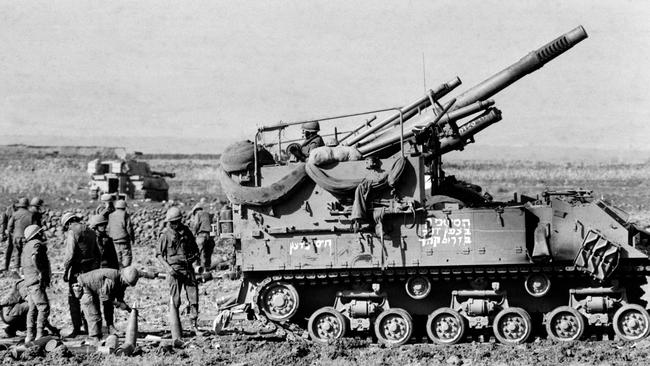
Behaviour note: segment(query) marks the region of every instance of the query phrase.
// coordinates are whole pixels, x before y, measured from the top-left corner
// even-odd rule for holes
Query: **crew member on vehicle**
[[[101,255],[97,245],[96,232],[87,226],[81,223],[81,217],[67,211],[61,218],[62,230],[65,236],[64,263],[64,275],[63,280],[69,284],[68,302],[73,330],[65,336],[72,338],[78,335],[85,333],[82,329],[82,324],[81,309],[79,299],[74,293],[73,286],[76,283],[78,275],[100,268]]]
[[[198,265],[202,267],[205,271],[210,270],[212,264],[211,259],[215,244],[213,238],[209,235],[212,229],[210,215],[203,207],[201,203],[197,203],[192,210],[192,216],[190,220],[190,227],[195,237],[197,246],[199,250],[199,254]]]
[[[24,231],[25,248],[22,253],[24,266],[23,270],[24,274],[24,286],[26,287],[28,304],[29,306],[27,317],[25,344],[41,338],[45,335],[44,331],[48,323],[50,308],[49,300],[45,289],[50,286],[51,271],[50,262],[47,253],[47,248],[45,239],[42,229],[37,225],[29,225]]]
[[[138,271],[133,265],[120,270],[109,268],[103,268],[90,271],[79,275],[75,287],[75,293],[80,300],[85,318],[88,325],[88,333],[90,337],[95,338],[98,342],[102,337],[102,324],[101,313],[99,307],[99,303],[109,303],[125,311],[130,312],[131,308],[124,302],[124,294],[126,287],[135,286],[140,276]]]
[[[36,223],[33,213],[26,208],[29,206],[29,200],[26,198],[20,198],[16,205],[16,210],[9,220],[7,229],[11,236],[11,241],[5,254],[5,270],[8,272],[13,251],[15,250],[15,271],[18,273],[21,267],[21,260],[24,243],[26,242],[24,235],[25,228]]]
[[[181,211],[176,207],[172,207],[167,211],[165,220],[168,224],[164,229],[160,236],[157,257],[162,266],[167,271],[169,280],[171,301],[177,315],[181,300],[181,292],[184,287],[189,304],[191,320],[194,330],[197,335],[201,334],[197,326],[199,305],[198,298],[198,287],[193,268],[192,263],[198,258],[199,252],[195,239],[190,229],[181,222],[182,216]]]
[[[119,200],[114,204],[115,210],[108,217],[108,234],[114,242],[120,268],[130,266],[132,262],[132,243],[134,243],[135,237],[134,229],[129,214],[126,210],[127,205],[124,200]]]
[[[302,128],[304,140],[300,146],[300,149],[296,148],[291,149],[289,152],[295,156],[299,161],[306,161],[309,156],[310,152],[314,149],[325,145],[323,139],[318,133],[320,130],[320,125],[318,121],[310,121],[302,124]]]

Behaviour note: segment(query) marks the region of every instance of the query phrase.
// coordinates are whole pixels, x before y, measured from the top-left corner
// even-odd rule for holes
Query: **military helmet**
[[[114,207],[117,209],[124,209],[128,206],[127,205],[125,200],[119,200],[115,202]]]
[[[29,200],[26,198],[24,197],[19,199],[16,205],[16,207],[20,207],[25,208],[29,206]]]
[[[318,121],[311,121],[302,124],[302,130],[307,131],[313,132],[317,132],[320,131],[320,126]]]
[[[194,207],[193,206],[192,213],[194,213],[198,210],[203,210],[203,207],[201,203],[197,203]]]
[[[79,216],[75,214],[70,212],[67,212],[63,214],[61,218],[61,225],[65,226],[70,220],[74,219],[78,219],[80,218]]]
[[[100,200],[104,202],[109,202],[113,200],[113,195],[106,193],[105,193],[100,196]]]
[[[129,266],[120,270],[120,274],[123,280],[130,286],[135,286],[140,276],[140,274],[138,270],[133,266]]]
[[[100,225],[107,224],[108,220],[107,219],[104,215],[94,215],[90,217],[89,222],[88,222],[90,227],[94,229],[95,228]]]
[[[39,197],[34,197],[30,202],[30,206],[34,206],[39,207],[43,205],[44,201]]]
[[[30,225],[25,228],[24,233],[25,240],[28,241],[35,237],[35,236],[41,232],[42,232],[42,228],[40,226],[36,225]]]
[[[178,221],[182,219],[182,214],[179,208],[177,207],[172,207],[167,211],[165,221],[168,222]]]

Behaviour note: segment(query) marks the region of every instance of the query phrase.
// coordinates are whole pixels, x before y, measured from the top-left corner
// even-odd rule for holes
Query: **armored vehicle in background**
[[[95,159],[88,163],[87,171],[91,176],[91,180],[89,184],[89,193],[94,200],[104,193],[123,195],[133,199],[149,199],[157,201],[163,201],[168,199],[168,194],[169,186],[165,180],[166,177],[171,178],[175,177],[175,173],[152,171],[150,168],[149,163],[138,161],[128,156],[124,155],[117,159],[109,159],[105,160]]]
[[[356,332],[370,332],[381,343],[399,345],[423,336],[438,344],[454,344],[476,334],[493,336],[505,344],[519,344],[540,333],[558,341],[574,341],[586,334],[615,335],[624,340],[640,340],[650,333],[650,317],[643,306],[641,286],[650,272],[648,233],[628,221],[628,214],[583,190],[547,191],[536,197],[520,195],[507,202],[496,202],[479,187],[445,175],[441,158],[447,152],[463,149],[480,131],[503,118],[490,97],[588,38],[584,28],[578,26],[453,99],[442,99],[461,83],[458,77],[434,89],[407,106],[387,109],[392,115],[356,134],[345,136],[337,147],[321,147],[310,152],[307,162],[284,159],[263,163],[260,156],[286,157],[280,140],[272,146],[280,151],[271,155],[259,142],[263,133],[280,131],[312,120],[261,127],[253,140],[223,154],[219,180],[232,205],[220,212],[220,237],[232,237],[243,280],[235,309],[281,325],[291,322],[306,329],[313,340],[323,343]],[[242,151],[246,149],[249,163],[244,164]],[[338,117],[319,119],[321,123]]]

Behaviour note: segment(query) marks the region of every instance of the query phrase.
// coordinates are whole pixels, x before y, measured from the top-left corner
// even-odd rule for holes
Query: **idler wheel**
[[[377,318],[374,326],[375,334],[379,342],[388,345],[402,345],[408,342],[411,337],[413,330],[413,323],[412,318],[408,312],[402,309],[397,308],[393,308],[383,311]]]
[[[434,343],[444,345],[451,344],[455,344],[461,341],[465,334],[467,326],[465,318],[456,311],[446,307],[438,309],[428,316],[426,328],[428,336]]]
[[[307,330],[312,340],[319,343],[326,343],[331,340],[343,338],[347,331],[347,319],[338,311],[332,307],[323,307],[314,312],[309,319]]]
[[[260,295],[259,306],[269,319],[275,321],[285,321],[291,318],[297,311],[299,304],[299,296],[297,291],[293,285],[283,282],[271,282],[263,288]]]
[[[635,341],[647,337],[650,332],[650,316],[644,308],[636,304],[626,304],[616,311],[613,318],[613,327],[617,336],[623,340],[628,341]]]
[[[532,322],[529,314],[524,309],[515,307],[507,308],[498,313],[493,322],[493,329],[495,337],[502,343],[507,344],[520,344],[525,342],[531,334],[532,330]]]
[[[568,342],[578,340],[583,336],[586,326],[584,316],[575,309],[569,306],[560,306],[546,316],[546,330],[549,338],[558,341]]]

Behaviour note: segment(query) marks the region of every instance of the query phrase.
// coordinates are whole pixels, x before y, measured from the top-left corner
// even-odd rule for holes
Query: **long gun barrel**
[[[531,52],[515,63],[458,96],[454,109],[460,108],[472,103],[489,98],[518,80],[540,68],[547,63],[565,52],[589,36],[581,25],[572,30],[564,34],[543,46]]]

